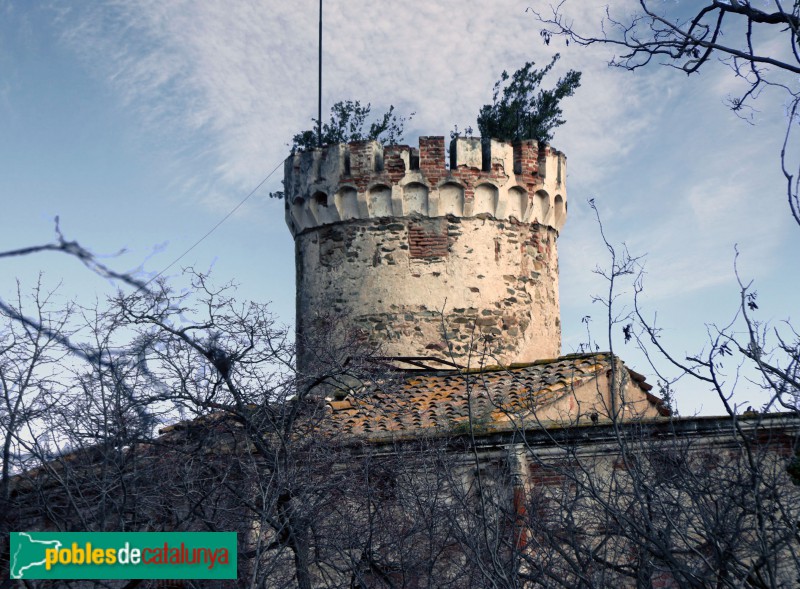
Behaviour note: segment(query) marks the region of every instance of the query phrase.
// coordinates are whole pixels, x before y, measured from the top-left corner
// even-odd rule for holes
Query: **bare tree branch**
[[[786,152],[792,133],[799,123],[800,88],[797,82],[800,71],[800,1],[791,0],[789,9],[779,0],[774,0],[775,11],[760,7],[750,0],[708,0],[693,9],[686,15],[681,4],[639,0],[638,10],[624,17],[615,16],[608,7],[605,16],[598,25],[599,33],[580,31],[568,15],[573,6],[563,0],[545,12],[528,7],[542,25],[541,36],[548,45],[555,36],[583,46],[599,44],[618,48],[622,52],[610,60],[609,65],[632,71],[656,63],[681,70],[689,75],[697,73],[714,58],[727,65],[735,77],[743,80],[748,87],[740,96],[729,99],[729,108],[739,116],[751,121],[745,114],[765,87],[781,88],[786,97],[786,131],[780,157],[781,167],[787,182],[787,197],[792,217],[800,225],[800,162],[797,154]],[[783,40],[786,51],[779,55],[764,53],[754,39],[757,34]]]

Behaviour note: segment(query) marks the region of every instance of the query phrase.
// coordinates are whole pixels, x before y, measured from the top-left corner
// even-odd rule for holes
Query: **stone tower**
[[[298,367],[302,371],[312,369],[312,342],[320,331],[336,345],[359,341],[376,345],[380,355],[393,357],[436,356],[464,365],[520,363],[559,356],[561,341],[556,240],[567,214],[565,155],[533,140],[513,144],[462,137],[451,142],[448,167],[443,137],[419,137],[419,148],[364,142],[336,145],[292,155],[285,164],[285,218],[296,242]]]

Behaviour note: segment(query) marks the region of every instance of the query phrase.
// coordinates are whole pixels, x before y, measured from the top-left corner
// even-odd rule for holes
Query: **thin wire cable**
[[[229,218],[241,207],[263,186],[285,161],[285,159],[280,161],[264,179],[241,201],[206,233],[172,262],[144,284],[137,290],[142,290],[176,264],[209,236]]]

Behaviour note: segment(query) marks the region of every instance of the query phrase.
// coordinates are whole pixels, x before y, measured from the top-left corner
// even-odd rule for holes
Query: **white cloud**
[[[309,127],[316,110],[317,2],[309,0],[300,3],[208,0],[203,2],[149,0],[135,3],[120,1],[62,9],[65,40],[115,86],[125,104],[136,112],[150,133],[182,138],[192,147],[186,157],[199,158],[214,170],[222,193],[225,185],[241,191],[257,182],[269,166],[286,156],[286,143],[299,128]],[[489,6],[477,0],[439,2],[410,5],[356,1],[325,5],[324,76],[325,104],[348,97],[371,102],[377,111],[393,103],[402,111],[417,113],[411,129],[421,134],[447,134],[454,124],[473,125],[479,107],[490,99],[492,85],[502,69],[514,69],[530,58],[544,65],[556,49],[543,44],[526,2],[503,0]],[[564,52],[560,72],[570,67],[584,70],[583,87],[566,105],[570,124],[558,132],[556,141],[582,166],[588,179],[602,179],[602,172],[634,145],[633,139],[657,114],[646,97],[658,91],[647,76],[633,81],[620,72],[607,70],[599,58],[600,51],[572,48]],[[588,23],[600,15],[583,11]],[[186,177],[186,185],[194,187],[192,177]]]
[[[593,283],[590,272],[602,252],[585,200],[596,195],[613,241],[628,243],[634,253],[645,253],[660,296],[702,289],[730,280],[733,243],[743,242],[764,273],[781,239],[770,223],[751,223],[780,213],[760,194],[776,192],[776,182],[764,182],[764,160],[742,146],[776,135],[772,126],[748,132],[732,125],[721,103],[730,77],[723,67],[712,68],[707,78],[687,77],[665,67],[631,73],[605,66],[611,55],[607,47],[564,47],[558,39],[545,47],[525,1],[499,0],[489,6],[478,0],[456,0],[408,5],[355,0],[325,6],[324,103],[351,97],[371,102],[377,111],[393,103],[402,112],[417,111],[410,134],[447,134],[453,124],[473,126],[479,106],[490,99],[492,85],[502,69],[512,70],[531,59],[544,65],[558,48],[563,52],[556,76],[571,68],[583,71],[582,87],[565,104],[566,125],[556,131],[555,144],[569,155],[570,220],[565,230],[562,265],[574,291],[565,296],[582,296]],[[309,127],[316,108],[317,1],[299,3],[207,0],[202,2],[150,0],[136,3],[117,1],[67,10],[62,18],[67,42],[112,83],[126,104],[139,115],[148,133],[163,133],[172,146],[184,142],[183,165],[175,167],[176,186],[215,211],[226,211],[286,155],[286,143],[297,129]],[[604,14],[604,7],[581,5],[576,26],[594,28]]]

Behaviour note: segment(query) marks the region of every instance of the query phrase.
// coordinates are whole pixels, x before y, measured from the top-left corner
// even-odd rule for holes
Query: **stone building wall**
[[[296,240],[298,363],[301,370],[306,369],[309,342],[320,329],[336,344],[362,340],[386,356],[440,356],[465,364],[472,351],[471,363],[509,364],[559,356],[560,350],[557,237],[566,217],[565,156],[532,140],[514,145],[493,141],[486,145],[478,139],[457,139],[451,144],[449,167],[446,163],[443,137],[421,137],[419,150],[402,145],[383,148],[376,142],[344,144],[294,155],[286,163],[285,180],[287,222]],[[479,359],[473,353],[489,354]]]

